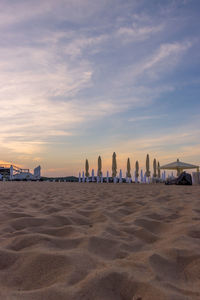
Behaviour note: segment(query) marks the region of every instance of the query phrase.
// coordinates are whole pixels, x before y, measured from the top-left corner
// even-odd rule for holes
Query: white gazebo
[[[178,176],[184,171],[182,170],[189,169],[197,169],[197,172],[199,172],[199,166],[191,164],[185,163],[178,160],[180,159],[177,159],[177,161],[161,166],[160,169],[172,170],[176,170],[177,172],[177,176]]]

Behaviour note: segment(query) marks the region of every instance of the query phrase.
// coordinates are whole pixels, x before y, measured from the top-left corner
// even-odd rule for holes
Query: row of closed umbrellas
[[[112,177],[114,182],[118,182],[116,181],[122,182],[123,178],[122,177],[122,170],[119,171],[119,176],[117,179],[117,164],[116,153],[114,152],[112,156]],[[142,182],[146,182],[146,179],[149,183],[151,173],[150,170],[150,161],[149,156],[147,153],[146,160],[146,170],[143,176],[143,170],[140,171],[140,181]],[[156,178],[164,180],[166,175],[164,171],[161,176],[160,169],[160,165],[158,161],[158,164],[155,158],[153,161],[153,178]],[[84,181],[89,181],[90,174],[89,169],[89,164],[88,159],[86,159],[85,164],[85,173],[83,170],[82,175],[82,181],[81,178],[81,173],[79,173],[79,182]],[[102,160],[100,155],[98,158],[98,164],[96,180],[98,182],[102,181],[103,183],[102,168]],[[131,183],[131,169],[130,158],[128,158],[127,161],[126,181]],[[135,182],[138,182],[139,174],[139,163],[140,162],[136,161],[135,166],[135,173],[134,171]],[[94,168],[92,171],[91,177],[92,181],[95,181]],[[107,170],[107,175],[106,177],[108,183],[109,181],[109,173]]]
[[[161,180],[165,180],[166,175],[165,171],[161,174],[160,170],[162,169],[175,170],[177,171],[177,175],[178,175],[185,169],[192,169],[196,168],[198,173],[199,171],[199,166],[181,162],[180,162],[178,158],[177,161],[171,163],[166,165],[160,166],[160,163],[156,161],[154,157],[153,164],[153,174],[152,178],[155,180],[156,179]],[[122,175],[122,170],[120,170],[119,175],[119,177],[117,177],[117,164],[116,153],[114,152],[112,156],[112,177],[114,182],[116,182],[119,178],[119,182],[123,180]],[[148,182],[150,181],[151,172],[150,171],[150,163],[149,154],[147,154],[146,159],[146,170],[143,177],[143,170],[141,170],[140,175],[140,181],[142,182],[146,182],[146,177]],[[85,166],[85,173],[83,170],[82,175],[82,180],[81,179],[81,173],[79,173],[79,181],[85,181],[89,181],[90,174],[89,169],[89,164],[88,159],[86,159]],[[97,182],[102,181],[103,181],[102,166],[102,160],[100,155],[98,158],[98,163],[97,174],[96,178]],[[126,181],[131,183],[131,169],[130,158],[128,158],[127,161]],[[134,171],[135,182],[138,182],[139,174],[139,163],[140,162],[136,161],[135,166],[135,173]],[[95,181],[94,168],[92,171],[91,177],[92,181]],[[109,173],[107,170],[107,182],[109,182]],[[173,172],[172,175],[173,177]]]

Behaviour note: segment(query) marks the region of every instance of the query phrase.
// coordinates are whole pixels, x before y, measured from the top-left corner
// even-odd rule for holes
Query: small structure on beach
[[[191,169],[197,169],[197,172],[199,172],[199,166],[191,164],[185,163],[178,160],[180,159],[177,159],[177,161],[161,166],[160,169],[172,170],[176,170],[177,172],[177,176],[178,176],[184,171],[182,170]]]

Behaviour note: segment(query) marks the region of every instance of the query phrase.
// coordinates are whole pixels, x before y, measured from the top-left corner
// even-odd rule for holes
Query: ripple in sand
[[[161,233],[169,228],[169,225],[163,222],[141,218],[139,218],[135,220],[134,224],[136,224],[138,226],[142,227],[148,231],[149,231],[155,234]]]
[[[48,287],[65,278],[72,268],[70,260],[67,256],[58,254],[40,253],[34,253],[21,255],[9,269],[4,276],[1,276],[1,283],[4,287],[8,287],[12,290],[27,290],[39,289],[43,287]]]
[[[40,226],[44,224],[45,223],[45,219],[32,217],[25,217],[21,218],[18,218],[17,220],[10,222],[10,225],[16,230],[22,230],[27,228],[28,227]]]

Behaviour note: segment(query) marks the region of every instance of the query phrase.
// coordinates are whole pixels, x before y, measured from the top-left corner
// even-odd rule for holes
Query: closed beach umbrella
[[[115,178],[117,174],[117,163],[116,158],[116,154],[114,151],[112,158],[112,177]]]
[[[119,183],[122,183],[122,170],[120,168],[119,179]]]
[[[103,183],[103,174],[101,177],[101,183]]]
[[[92,169],[92,182],[94,182],[95,181],[94,176],[94,169]]]
[[[144,178],[143,179],[145,184],[146,182],[146,174],[144,174]]]
[[[135,172],[136,182],[138,182],[139,172],[139,163],[140,162],[136,161],[135,169],[137,170]]]
[[[158,168],[157,166],[158,170],[158,178],[160,179],[161,176],[160,171],[160,163],[158,161]]]
[[[156,170],[157,168],[156,159],[154,159],[153,164],[153,171],[154,169],[153,177],[156,178],[157,176]]]
[[[83,170],[82,175],[82,182],[85,182],[85,175]]]
[[[107,171],[107,183],[109,183],[109,171]]]
[[[101,156],[99,156],[98,159],[98,169],[97,176],[101,177],[102,175],[102,163]]]
[[[130,178],[131,178],[131,169],[130,160],[128,157],[127,162],[127,177]]]
[[[141,174],[140,175],[142,184],[143,182],[143,170],[141,168]]]
[[[89,166],[88,159],[86,159],[85,166],[85,175],[87,179],[89,176]]]
[[[81,173],[79,171],[79,184],[81,181]]]
[[[147,154],[146,161],[146,172],[145,173],[146,177],[148,177],[149,179],[150,175],[150,167],[149,154]]]

